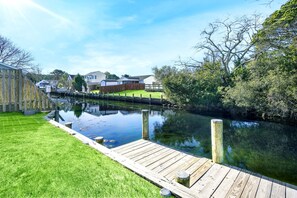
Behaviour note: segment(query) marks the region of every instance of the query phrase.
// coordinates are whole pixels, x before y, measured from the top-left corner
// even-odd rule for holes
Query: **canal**
[[[72,98],[57,99],[60,107],[61,123],[69,122],[73,122],[73,129],[92,139],[98,136],[103,136],[105,140],[104,145],[109,148],[113,148],[139,139],[141,138],[141,109],[150,109],[149,123],[150,140],[197,156],[201,156],[211,158],[211,149],[210,120],[219,117],[207,116],[195,114],[180,110],[175,110],[159,107],[161,106],[150,106],[119,102],[86,100],[84,101],[78,101]],[[297,127],[293,126],[270,122],[228,119],[221,118],[224,124],[224,150],[225,156],[224,163],[255,172],[270,177],[293,184],[297,185]]]

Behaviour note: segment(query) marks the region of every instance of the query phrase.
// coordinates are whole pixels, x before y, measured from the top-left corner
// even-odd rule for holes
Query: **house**
[[[119,85],[124,84],[132,84],[139,83],[140,79],[139,81],[139,78],[133,77],[121,77],[121,78],[117,80]]]
[[[41,89],[45,89],[46,87],[46,86],[50,85],[50,82],[46,80],[42,80],[34,85],[38,86],[37,87]]]
[[[134,76],[130,78],[137,78],[139,79],[139,83],[143,83],[147,85],[147,84],[151,85],[156,84],[161,84],[156,80],[154,75],[143,75],[139,76]]]
[[[85,75],[84,76],[85,82],[86,80],[88,92],[92,90],[94,90],[99,86],[100,86],[101,81],[104,80],[105,80],[106,76],[105,74],[99,71],[94,71],[96,72],[91,72]]]
[[[100,86],[109,86],[118,85],[118,81],[114,79],[104,79],[106,80],[102,80],[100,84]]]
[[[13,66],[8,65],[3,63],[0,63],[0,69],[10,70],[14,70],[19,69]]]

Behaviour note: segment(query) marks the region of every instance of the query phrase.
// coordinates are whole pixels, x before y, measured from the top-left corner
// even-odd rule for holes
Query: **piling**
[[[98,143],[102,144],[104,140],[104,138],[100,136],[99,137],[95,137],[95,141]]]
[[[176,181],[181,184],[187,187],[189,187],[190,181],[190,174],[183,170],[179,171],[178,171],[176,175]]]
[[[150,139],[149,138],[149,111],[147,110],[142,110],[142,138],[146,140]]]
[[[224,158],[223,149],[223,121],[219,119],[212,119],[211,122],[211,132],[212,150],[212,159],[214,163],[222,163]]]
[[[65,126],[71,129],[72,127],[72,122],[67,122],[66,121]]]

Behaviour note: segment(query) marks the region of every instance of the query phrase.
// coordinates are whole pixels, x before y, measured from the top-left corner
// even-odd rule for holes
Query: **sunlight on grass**
[[[83,144],[76,139],[48,123],[43,118],[43,114],[28,116],[24,116],[18,113],[1,113],[0,118],[0,197],[159,197],[159,188],[121,166],[100,153]]]

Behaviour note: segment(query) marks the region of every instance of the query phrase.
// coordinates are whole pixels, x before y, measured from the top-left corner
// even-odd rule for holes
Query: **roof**
[[[2,69],[15,70],[19,68],[12,66],[2,63],[0,63],[0,69]]]
[[[101,81],[102,83],[102,81],[109,82],[118,82],[118,80],[114,79],[105,79]]]
[[[153,75],[141,75],[139,76],[132,76],[129,78],[138,78],[140,81],[145,79],[151,76],[155,76]]]
[[[117,82],[126,81],[139,81],[139,78],[136,78],[132,77],[134,78],[130,77],[122,77],[116,81],[119,81]]]

